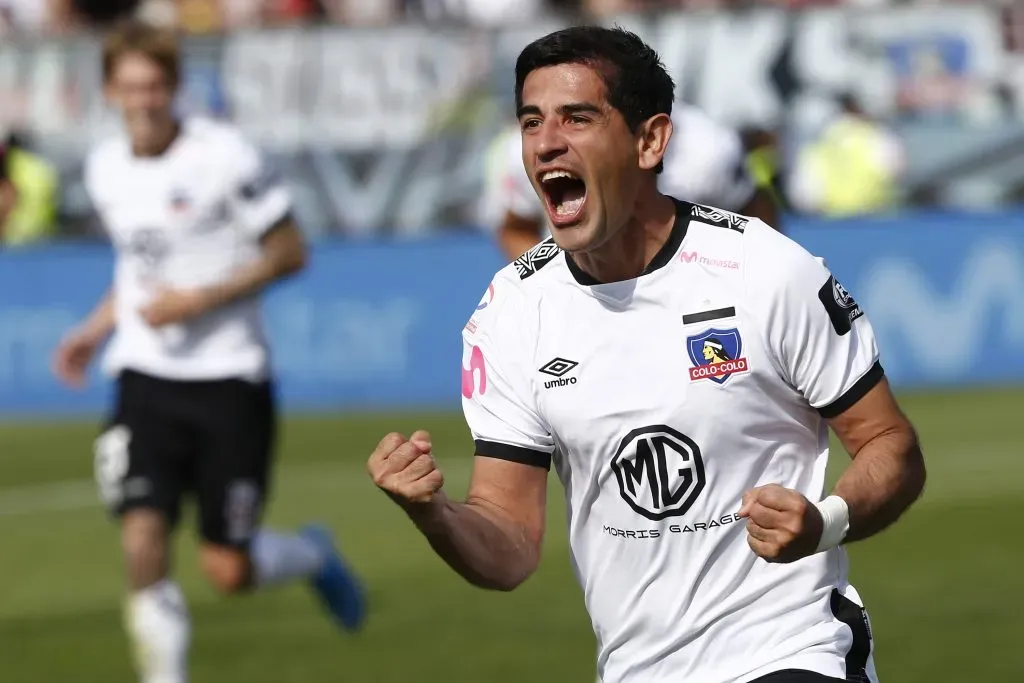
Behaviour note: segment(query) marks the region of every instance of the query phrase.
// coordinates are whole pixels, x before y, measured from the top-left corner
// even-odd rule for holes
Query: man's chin
[[[593,240],[593,233],[585,221],[564,226],[551,226],[551,233],[557,246],[567,253],[584,253],[591,248]]]

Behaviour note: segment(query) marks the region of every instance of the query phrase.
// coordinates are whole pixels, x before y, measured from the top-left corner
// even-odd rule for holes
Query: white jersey
[[[770,564],[754,555],[747,543],[745,521],[736,517],[744,491],[774,482],[819,502],[823,496],[829,441],[826,419],[851,405],[883,378],[872,328],[849,293],[831,275],[821,260],[758,220],[680,201],[673,235],[642,276],[622,283],[596,284],[548,239],[498,273],[464,330],[463,407],[479,455],[547,467],[552,460],[565,489],[572,561],[599,644],[598,667],[604,683],[743,683],[777,670],[804,669],[845,680],[874,680],[869,631],[859,598],[847,581],[847,554],[841,547],[789,564]]]
[[[660,192],[695,203],[721,207],[731,211],[741,211],[754,195],[755,187],[746,166],[746,157],[741,140],[736,131],[715,121],[700,109],[686,105],[676,105],[672,115],[674,130],[664,161],[664,171],[659,177]],[[518,126],[513,126],[501,134],[493,144],[487,159],[486,183],[481,210],[481,221],[490,228],[500,225],[506,211],[528,220],[546,222],[545,210],[525,170],[522,157],[521,135]]]
[[[103,365],[111,375],[127,368],[173,381],[235,378],[258,381],[269,375],[269,354],[262,326],[259,300],[255,297],[237,301],[187,323],[157,329],[148,325],[138,313],[159,287],[194,288],[225,281],[239,267],[259,257],[261,236],[288,214],[291,202],[288,190],[263,164],[259,154],[233,127],[206,119],[187,119],[172,146],[158,158],[134,157],[127,139],[120,136],[99,144],[86,161],[85,184],[116,251],[114,286],[117,326]]]

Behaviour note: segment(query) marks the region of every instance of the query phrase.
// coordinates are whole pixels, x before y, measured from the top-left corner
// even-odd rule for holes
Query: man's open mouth
[[[585,182],[571,172],[564,170],[553,170],[545,172],[541,175],[541,185],[551,220],[557,226],[563,226],[576,222],[582,213],[585,203],[587,194]]]

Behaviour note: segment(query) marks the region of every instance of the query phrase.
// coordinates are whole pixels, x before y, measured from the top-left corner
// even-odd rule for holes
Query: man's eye
[[[522,129],[524,130],[537,127],[540,123],[538,119],[526,119],[521,124]]]

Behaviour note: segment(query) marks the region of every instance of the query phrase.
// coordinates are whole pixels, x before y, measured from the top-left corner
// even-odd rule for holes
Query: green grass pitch
[[[362,468],[366,457],[383,433],[428,428],[453,495],[463,493],[471,462],[471,443],[459,414],[389,415],[289,419],[285,427],[268,522],[281,528],[319,519],[331,525],[371,590],[372,611],[366,632],[347,638],[330,627],[303,585],[240,599],[220,599],[203,583],[196,567],[191,517],[178,536],[176,564],[194,616],[193,683],[381,683],[423,681],[591,683],[594,643],[568,563],[561,497],[553,476],[549,530],[541,569],[525,586],[511,594],[488,594],[465,585],[437,559],[399,511],[375,490]],[[1024,587],[1024,537],[1019,529],[1024,503],[1024,389],[905,395],[902,402],[920,430],[930,470],[925,497],[895,529],[851,548],[853,579],[868,603],[877,639],[877,662],[883,683],[1013,683],[1024,681]],[[121,574],[116,533],[98,505],[90,479],[92,424],[46,424],[0,427],[0,679],[6,683],[114,683],[134,681],[120,624]],[[840,473],[847,456],[837,449],[831,475]]]

